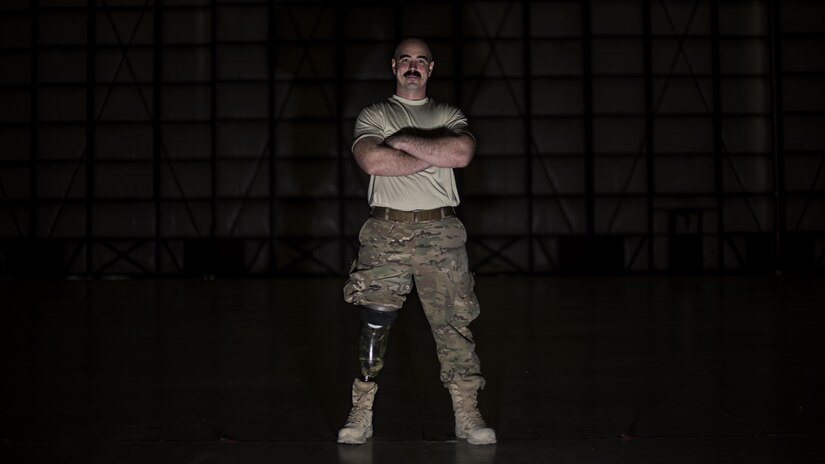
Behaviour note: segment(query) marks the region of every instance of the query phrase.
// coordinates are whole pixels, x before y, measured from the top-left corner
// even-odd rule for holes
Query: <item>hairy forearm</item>
[[[474,139],[466,134],[452,134],[435,137],[426,137],[408,134],[400,134],[388,138],[385,142],[388,146],[406,153],[430,165],[447,168],[461,168],[467,166],[474,155],[475,143]]]
[[[353,152],[356,161],[361,169],[368,174],[379,176],[401,176],[413,174],[424,170],[430,167],[431,165],[405,152],[377,143],[378,139],[371,138],[367,138],[356,143]]]

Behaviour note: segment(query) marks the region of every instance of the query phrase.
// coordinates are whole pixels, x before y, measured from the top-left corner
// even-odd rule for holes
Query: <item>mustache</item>
[[[403,74],[405,78],[406,77],[413,76],[420,78],[421,78],[421,73],[416,70],[409,70]]]

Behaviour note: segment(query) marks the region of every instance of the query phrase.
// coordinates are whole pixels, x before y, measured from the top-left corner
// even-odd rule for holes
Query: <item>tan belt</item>
[[[434,209],[426,210],[402,211],[384,207],[371,207],[371,216],[377,218],[386,220],[411,223],[437,220],[456,215],[453,207],[443,207]]]

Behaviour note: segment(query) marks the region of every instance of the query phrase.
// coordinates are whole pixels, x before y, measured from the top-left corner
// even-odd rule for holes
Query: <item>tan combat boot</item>
[[[378,387],[375,382],[364,382],[355,378],[352,388],[352,401],[353,405],[346,423],[343,428],[339,430],[337,443],[348,444],[362,444],[373,435],[372,414],[372,409],[374,400]]]
[[[475,445],[496,444],[496,436],[494,430],[487,427],[477,407],[477,394],[481,384],[481,380],[458,380],[449,384],[448,388],[451,395],[455,417],[455,433],[457,437],[467,439],[468,443]]]

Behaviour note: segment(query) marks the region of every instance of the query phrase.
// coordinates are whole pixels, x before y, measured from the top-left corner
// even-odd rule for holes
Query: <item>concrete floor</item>
[[[825,279],[821,276],[780,276],[640,277],[478,277],[482,316],[472,325],[488,384],[479,401],[486,420],[498,431],[499,445],[477,448],[454,438],[449,395],[439,382],[434,344],[416,298],[411,298],[391,334],[387,365],[379,379],[374,438],[365,446],[337,446],[334,436],[349,412],[349,385],[357,369],[355,345],[359,323],[353,309],[341,300],[342,279],[74,281],[0,281],[3,349],[0,462],[168,463],[250,462],[347,463],[473,463],[616,462],[717,463],[820,462],[819,444],[825,437],[825,363]]]

